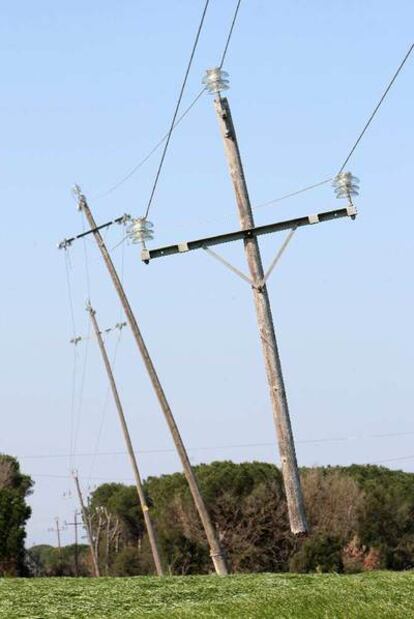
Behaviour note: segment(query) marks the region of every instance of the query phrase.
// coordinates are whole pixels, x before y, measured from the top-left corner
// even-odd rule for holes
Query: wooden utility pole
[[[93,542],[93,538],[91,526],[90,521],[87,514],[81,490],[77,473],[74,470],[73,475],[81,509],[82,516],[83,522],[87,532],[87,536],[90,549],[91,557],[95,575],[97,577],[101,576],[100,575],[99,567],[95,550]]]
[[[306,534],[308,530],[298,467],[296,457],[294,441],[282,372],[268,294],[258,241],[256,237],[244,239],[245,254],[253,283],[252,287],[262,348],[277,434],[291,530],[295,535]],[[236,197],[240,223],[242,230],[253,229],[255,226],[236,135],[229,104],[226,98],[222,98],[219,93],[214,102],[224,143],[225,152]]]
[[[72,522],[65,522],[66,527],[67,526],[74,526],[74,535],[75,539],[74,548],[75,569],[75,573],[76,577],[79,576],[79,564],[78,541],[78,525],[79,527],[78,514],[79,514],[77,510],[75,510],[74,515],[74,521]]]
[[[51,528],[48,529],[48,531],[56,533],[57,539],[57,543],[60,565],[62,562],[62,557],[61,540],[60,533],[63,529],[63,527],[60,527],[59,518],[60,517],[55,517],[55,526]]]
[[[225,555],[201,494],[196,477],[167,399],[140,330],[136,319],[103,239],[84,196],[80,194],[78,207],[84,214],[92,231],[122,305],[129,324],[155,392],[171,434],[185,474],[194,502],[207,537],[210,549],[210,553],[216,573],[220,575],[228,575],[228,570]]]
[[[107,374],[113,396],[118,413],[120,422],[130,461],[133,471],[138,497],[143,514],[152,554],[156,570],[158,576],[163,576],[163,570],[155,534],[142,484],[141,478],[127,424],[110,363],[101,332],[98,325],[95,311],[89,302],[87,307]]]

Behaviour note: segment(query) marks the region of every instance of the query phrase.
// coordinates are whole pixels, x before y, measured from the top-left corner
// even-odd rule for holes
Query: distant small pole
[[[79,511],[75,510],[74,515],[74,521],[72,522],[65,522],[66,527],[67,526],[74,526],[74,534],[75,540],[74,549],[75,569],[75,573],[76,577],[79,576],[79,564],[78,541],[78,530],[79,522],[77,516],[78,518],[78,512]]]
[[[55,517],[54,522],[55,520],[55,526],[51,528],[48,529],[48,531],[56,533],[57,539],[57,543],[59,559],[59,564],[62,565],[62,556],[61,539],[60,534],[63,529],[60,525],[59,517]]]
[[[155,533],[149,512],[149,509],[144,492],[136,458],[123,409],[118,392],[110,363],[101,332],[98,325],[95,311],[89,302],[87,307],[105,367],[119,417],[131,465],[133,470],[137,492],[145,523],[155,566],[158,576],[164,576],[163,572],[161,560]]]
[[[217,532],[212,522],[198,485],[197,479],[192,467],[184,444],[171,409],[150,355],[140,330],[136,319],[103,238],[100,233],[85,197],[78,189],[78,207],[85,215],[122,305],[129,324],[163,413],[183,467],[185,476],[208,541],[210,549],[210,554],[216,573],[220,575],[228,575],[228,569],[225,554],[221,546]]]
[[[59,525],[59,519],[57,516],[55,519],[56,531],[57,535],[58,549],[60,561],[62,561],[62,555],[61,542],[60,533],[61,529]]]
[[[77,473],[75,470],[72,474],[74,480],[81,508],[82,517],[84,525],[86,529],[94,571],[96,577],[99,577],[100,575],[99,567],[93,543],[93,537],[89,519],[88,518],[82,494]]]
[[[291,530],[295,534],[307,534],[308,528],[291,424],[286,393],[267,288],[264,277],[264,273],[258,239],[254,236],[244,240],[245,253],[253,284],[252,288],[260,337],[264,359],[278,441]],[[228,88],[227,74],[219,69],[212,69],[207,71],[205,82],[210,91],[216,95],[214,102],[222,136],[231,179],[235,193],[241,229],[245,230],[255,228],[252,210],[238,145],[236,133],[231,114],[230,106],[227,99],[221,97],[221,90]]]

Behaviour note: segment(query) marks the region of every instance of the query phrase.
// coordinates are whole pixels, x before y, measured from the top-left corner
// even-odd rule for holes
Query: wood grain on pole
[[[245,253],[252,280],[258,285],[252,287],[262,348],[277,434],[291,530],[298,535],[307,533],[308,529],[297,461],[287,399],[268,294],[266,284],[262,284],[264,275],[259,245],[257,238],[244,239]],[[224,143],[225,152],[236,197],[241,228],[246,229],[254,228],[254,221],[235,131],[227,99],[219,96],[214,102]]]
[[[95,576],[98,577],[100,576],[100,572],[95,550],[93,543],[93,539],[92,532],[90,524],[84,503],[78,477],[76,473],[74,473],[73,476],[75,483],[80,505],[81,507],[82,517],[87,533],[88,540]]]
[[[97,227],[93,216],[84,196],[80,196],[79,207],[84,213],[99,248],[121,302],[129,324],[155,392],[171,434],[185,474],[194,502],[207,537],[210,549],[210,553],[217,575],[228,575],[228,570],[225,555],[199,489],[196,477],[170,407],[135,317],[102,236]]]
[[[95,311],[89,303],[88,310],[107,374],[113,396],[119,417],[130,461],[133,471],[138,496],[143,515],[155,566],[158,576],[164,576],[163,572],[161,560],[155,533],[149,512],[149,509],[144,492],[136,458],[123,409],[108,356],[100,329],[97,322]]]

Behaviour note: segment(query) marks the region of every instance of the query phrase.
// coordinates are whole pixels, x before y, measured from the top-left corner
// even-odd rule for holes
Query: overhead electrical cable
[[[173,115],[172,121],[167,136],[153,184],[144,217],[146,219],[149,213],[160,176],[174,127],[185,88],[194,57],[198,44],[203,25],[210,0],[206,0],[201,19],[197,31],[195,39],[187,66],[182,84],[178,98]]]
[[[394,462],[410,460],[414,460],[414,454],[409,454],[409,455],[383,459],[374,461],[367,461],[360,463],[352,462],[352,464],[358,464],[362,466],[373,465],[378,465],[385,464],[390,462]],[[38,473],[40,474],[30,472],[30,476],[37,478],[48,478],[69,479],[72,477],[69,475],[52,474],[42,473]],[[100,476],[97,476],[92,478],[95,480],[108,482],[109,479],[114,482],[130,482],[134,481],[133,478],[116,478]],[[315,465],[315,468],[321,467],[336,466],[331,464],[323,464],[319,465]],[[350,465],[345,465],[341,464],[340,466],[352,466]]]
[[[337,173],[339,174],[342,172],[349,161],[364,135],[377,113],[388,94],[398,76],[413,50],[414,48],[414,43],[412,43],[408,51],[401,62],[385,90],[378,103],[371,114],[358,137],[351,149],[344,162]]]
[[[84,395],[88,362],[88,356],[90,339],[90,326],[88,323],[88,329],[87,336],[85,339],[85,344],[83,361],[81,375],[78,398],[77,408],[76,412],[74,432],[73,443],[73,456],[75,456],[76,449],[78,437],[80,431],[82,411],[83,411]]]
[[[234,13],[232,21],[226,41],[220,62],[219,67],[221,69],[222,69],[227,53],[232,36],[237,17],[239,10],[241,2],[241,0],[238,0]]]
[[[367,130],[380,108],[405,64],[414,49],[414,42],[410,47],[391,79],[377,104],[368,119],[359,135],[337,173],[340,174],[345,168],[361,141]],[[260,204],[253,207],[255,209],[264,207],[287,199],[297,195],[308,191],[328,183],[332,181],[335,177],[330,177],[330,178],[305,187],[298,190],[281,196]]]
[[[72,373],[71,388],[70,421],[69,444],[69,466],[72,468],[74,447],[75,419],[76,394],[78,365],[78,354],[75,345],[74,347],[73,354]],[[67,290],[69,307],[69,312],[71,321],[72,333],[72,339],[74,340],[77,334],[74,310],[73,297],[70,273],[71,264],[70,262],[69,252],[67,248],[64,252],[65,268]]]
[[[108,189],[102,193],[93,196],[93,199],[100,199],[105,197],[113,192],[122,185],[134,175],[151,157],[162,145],[167,139],[169,134],[169,130],[140,161],[122,178]],[[175,122],[173,129],[175,129],[184,119],[205,92],[205,87],[195,97],[190,104],[178,118]]]
[[[100,452],[98,452],[106,417],[108,407],[109,403],[111,390],[110,385],[107,385],[106,391],[102,409],[98,429],[96,440],[89,471],[88,480],[91,481],[96,461],[96,459]],[[120,329],[118,335],[115,345],[111,361],[111,366],[114,371],[116,363],[120,342],[122,335],[122,329]]]
[[[414,435],[414,431],[409,431],[405,432],[399,432],[376,434],[355,435],[332,437],[326,437],[311,439],[300,439],[295,442],[299,444],[314,444],[376,439],[393,438],[399,438],[403,436],[410,436]],[[227,444],[221,445],[199,446],[193,446],[188,448],[190,451],[224,449],[244,448],[257,447],[273,447],[275,443],[265,442],[259,442],[257,443]],[[48,455],[36,454],[35,455],[19,456],[20,459],[42,459],[66,457],[66,454],[52,454]],[[175,451],[171,448],[158,448],[160,449],[137,450],[136,454],[147,454],[168,453]],[[124,455],[128,452],[120,450],[121,451],[112,451],[96,453],[97,456],[105,456]],[[95,455],[95,452],[82,452],[75,454],[79,457],[87,457]]]
[[[164,135],[140,161],[123,177],[106,190],[103,192],[93,196],[93,199],[101,199],[112,193],[132,177],[155,153],[169,138],[171,133],[171,127]],[[226,39],[225,46],[221,57],[220,68],[223,66],[228,50],[241,2],[241,0],[238,0],[233,17],[228,35]],[[192,109],[202,96],[206,90],[206,88],[202,88],[184,111],[175,121],[172,129],[174,131]]]
[[[297,190],[266,202],[254,206],[251,208],[256,209],[263,208],[270,205],[300,194],[321,186],[326,184],[332,181],[333,177],[324,180],[316,183]]]

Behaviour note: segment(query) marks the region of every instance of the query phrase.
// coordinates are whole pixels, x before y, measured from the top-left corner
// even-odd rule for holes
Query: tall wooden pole
[[[293,435],[284,383],[267,288],[263,282],[264,274],[259,246],[257,238],[244,239],[245,252],[249,269],[253,282],[253,294],[266,371],[277,434],[291,530],[295,534],[305,534],[308,530]],[[241,229],[251,229],[255,226],[235,131],[228,101],[219,95],[214,102],[224,143],[225,152],[236,197]]]
[[[171,434],[185,474],[194,502],[207,537],[210,549],[210,554],[216,573],[220,575],[228,575],[228,570],[224,552],[220,544],[217,533],[213,525],[200,491],[196,477],[170,407],[135,317],[103,239],[97,227],[90,209],[84,196],[80,194],[79,201],[79,208],[85,215],[101,253],[121,303],[155,392]]]
[[[93,542],[92,529],[91,531],[90,521],[87,514],[81,490],[77,473],[73,471],[73,478],[75,482],[77,492],[81,509],[83,522],[86,529],[94,571],[96,577],[100,577],[100,572],[96,554]]]
[[[107,374],[113,396],[118,413],[120,422],[130,461],[133,471],[138,497],[143,514],[152,554],[156,570],[158,576],[164,576],[159,551],[153,526],[149,512],[149,509],[144,492],[135,454],[121,402],[114,378],[110,362],[96,317],[96,312],[88,302],[87,307]]]

